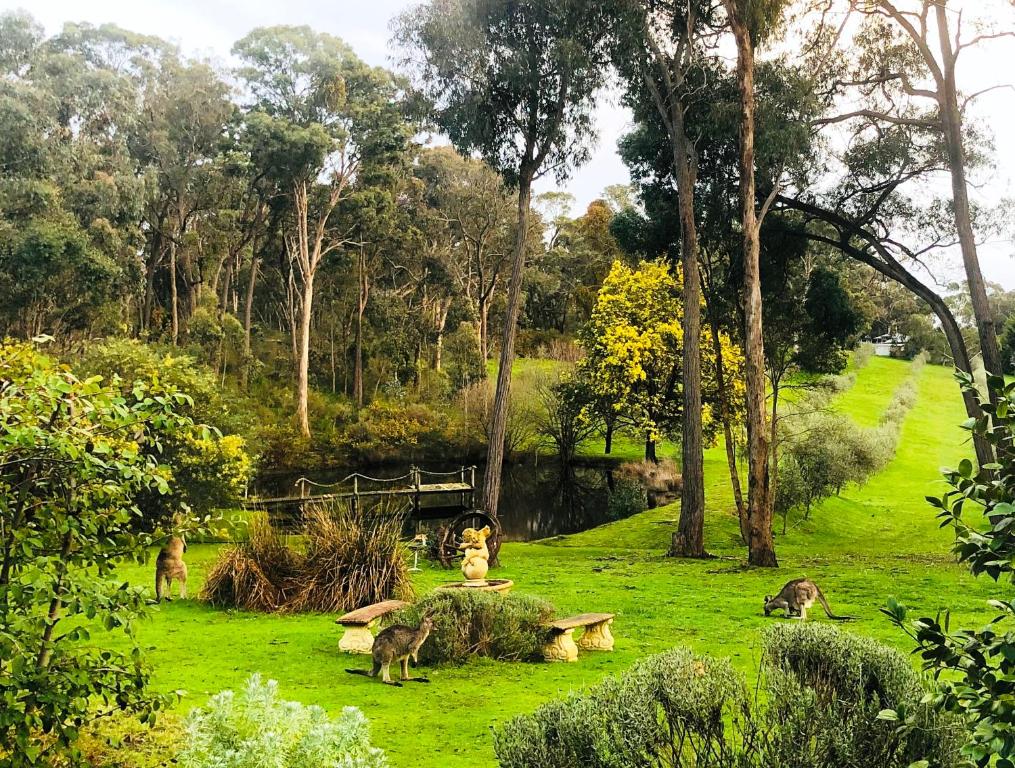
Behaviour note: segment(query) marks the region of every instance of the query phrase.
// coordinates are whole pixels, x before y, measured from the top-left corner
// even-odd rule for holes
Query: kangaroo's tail
[[[348,667],[345,671],[350,674],[356,675],[360,675],[368,677],[372,676],[370,672],[366,670],[358,669],[348,669]]]
[[[850,621],[858,618],[854,616],[840,616],[833,613],[827,600],[821,590],[815,584],[818,599],[821,604],[823,609],[828,617],[833,620],[840,621]]]

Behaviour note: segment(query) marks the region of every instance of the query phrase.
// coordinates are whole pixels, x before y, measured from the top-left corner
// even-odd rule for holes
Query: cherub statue
[[[486,542],[487,538],[492,534],[489,526],[485,526],[481,529],[468,528],[463,531],[462,536],[463,540],[458,549],[463,550],[464,554],[461,569],[466,581],[480,581],[484,580],[489,568],[488,562],[490,555]]]

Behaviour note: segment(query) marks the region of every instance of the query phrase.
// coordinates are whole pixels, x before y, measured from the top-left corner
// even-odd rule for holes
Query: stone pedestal
[[[573,638],[573,629],[568,629],[555,633],[550,642],[545,645],[543,652],[545,660],[549,662],[576,662],[578,658],[578,648]]]
[[[610,626],[614,620],[610,619],[601,623],[588,626],[576,643],[581,650],[594,651],[612,651],[614,647],[614,639],[610,630]]]
[[[513,581],[508,579],[493,579],[489,580],[480,580],[474,581],[456,582],[440,585],[435,589],[448,590],[470,590],[496,592],[503,594],[507,594],[513,586]]]
[[[377,622],[376,620],[364,625],[347,626],[339,642],[339,649],[344,652],[358,654],[371,654],[374,640],[374,635],[371,631]]]

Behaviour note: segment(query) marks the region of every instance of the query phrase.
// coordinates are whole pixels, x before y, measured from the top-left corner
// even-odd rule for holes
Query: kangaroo
[[[373,665],[371,671],[350,669],[346,669],[347,673],[375,677],[380,671],[383,683],[402,688],[402,682],[390,680],[390,665],[397,660],[401,665],[401,681],[411,681],[429,684],[429,679],[424,677],[409,677],[408,663],[411,656],[414,662],[418,662],[418,652],[433,628],[433,615],[427,611],[422,617],[419,627],[415,629],[405,625],[393,625],[380,632],[375,639],[372,648]]]
[[[850,616],[840,616],[833,614],[825,597],[814,581],[805,578],[789,581],[776,596],[765,595],[764,611],[766,616],[771,615],[772,611],[780,609],[784,610],[787,616],[801,620],[806,620],[807,610],[818,600],[829,618],[839,621],[853,620],[857,617]]]
[[[165,590],[165,600],[171,601],[171,588],[174,578],[179,582],[179,595],[181,599],[186,599],[187,567],[181,556],[187,551],[187,546],[184,536],[171,536],[166,545],[161,549],[156,561],[156,577],[155,582],[156,602],[160,602],[163,597],[163,590]]]

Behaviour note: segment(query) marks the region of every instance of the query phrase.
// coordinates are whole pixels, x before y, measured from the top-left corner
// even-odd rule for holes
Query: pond
[[[499,516],[506,540],[526,541],[579,532],[639,511],[644,507],[644,492],[614,482],[614,469],[601,466],[577,465],[562,468],[558,462],[551,461],[505,465],[499,507]],[[258,480],[252,491],[263,497],[298,495],[294,487],[301,473],[271,475]],[[358,466],[355,471],[376,478],[393,478],[407,475],[410,465]],[[305,474],[310,480],[324,485],[342,480],[354,471],[346,467],[327,471]],[[434,482],[457,480],[459,465],[426,465],[426,469],[436,472],[454,472],[453,476],[428,480]],[[483,466],[476,469],[476,488],[482,487]],[[327,492],[334,489],[316,488],[310,492]]]

